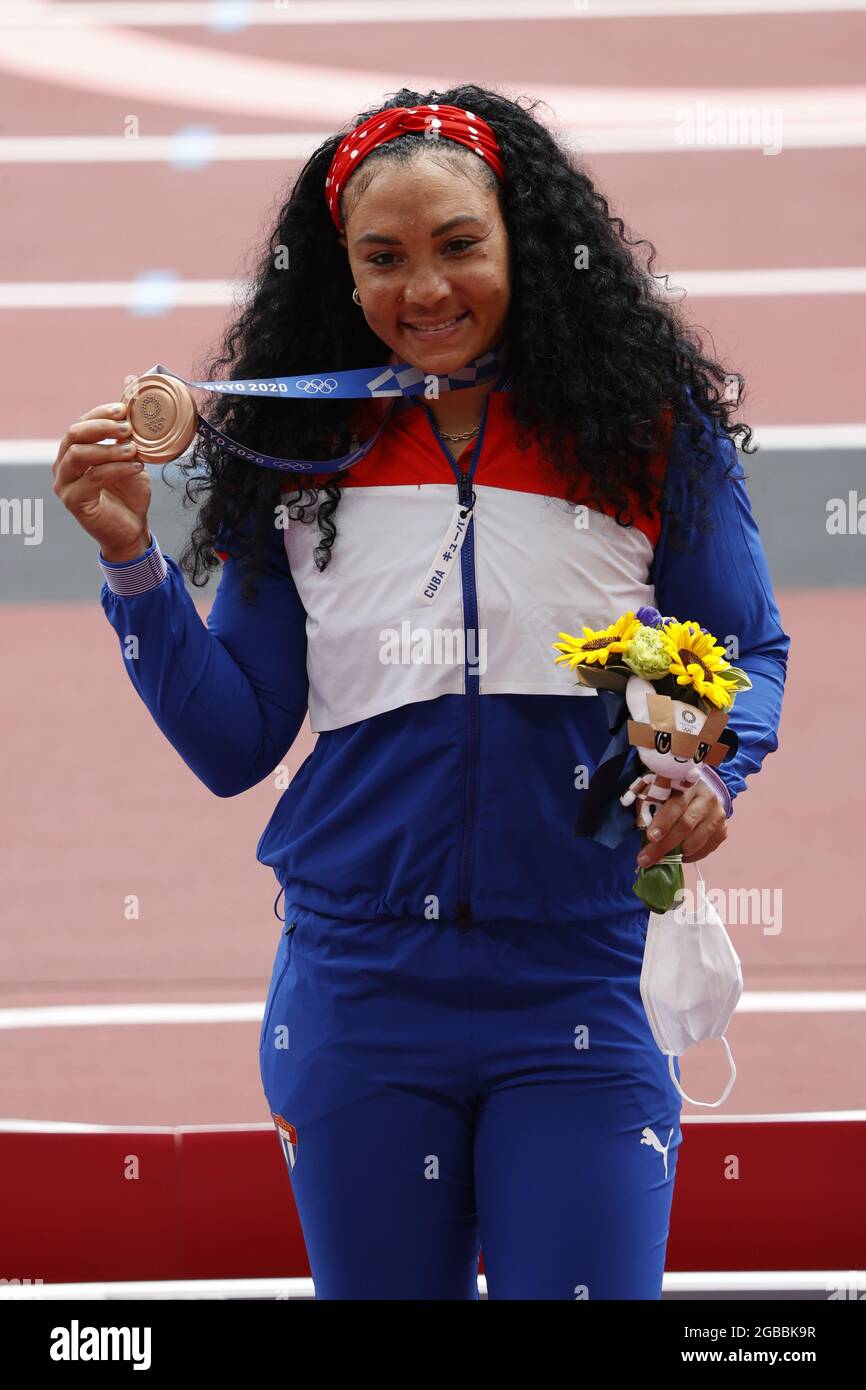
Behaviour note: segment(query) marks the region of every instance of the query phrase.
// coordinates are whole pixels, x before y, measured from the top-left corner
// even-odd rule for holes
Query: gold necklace
[[[440,433],[444,439],[451,441],[461,441],[469,439],[474,434],[476,434],[481,425],[477,425],[469,431],[461,434],[450,434],[440,429]]]

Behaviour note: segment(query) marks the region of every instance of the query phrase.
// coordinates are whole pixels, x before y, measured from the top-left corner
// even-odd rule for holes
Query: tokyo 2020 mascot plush
[[[704,767],[716,767],[737,750],[736,732],[726,727],[736,693],[752,687],[747,674],[729,663],[713,635],[694,622],[663,617],[654,607],[626,612],[611,625],[596,632],[585,626],[581,639],[560,632],[556,662],[574,669],[581,684],[596,688],[605,705],[611,737],[589,783],[577,819],[575,833],[615,848],[638,827],[646,844],[646,832],[658,807],[702,777]],[[633,891],[655,912],[667,912],[684,886],[681,848],[648,869],[638,869]]]

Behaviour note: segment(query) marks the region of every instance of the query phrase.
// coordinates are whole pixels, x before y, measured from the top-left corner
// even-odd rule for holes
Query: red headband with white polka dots
[[[343,231],[339,208],[339,195],[348,178],[363,158],[378,146],[408,132],[422,132],[431,140],[442,138],[454,141],[474,150],[495,172],[499,178],[504,178],[504,167],[499,156],[501,152],[497,139],[487,122],[468,111],[448,105],[429,105],[416,108],[390,108],[378,113],[352,131],[337,148],[325,181],[325,195],[332,219],[339,232]]]

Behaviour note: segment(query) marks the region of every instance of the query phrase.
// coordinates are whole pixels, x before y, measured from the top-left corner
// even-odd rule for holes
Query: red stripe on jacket
[[[516,444],[517,425],[511,412],[509,394],[492,392],[488,398],[488,412],[480,459],[473,480],[474,484],[570,500],[615,517],[616,506],[590,498],[586,474],[566,477],[544,458],[540,445],[533,439],[527,448],[519,449]],[[434,483],[454,484],[454,475],[422,407],[418,406],[396,410],[382,437],[364,459],[354,466],[340,483],[340,487],[411,486]],[[641,455],[656,503],[663,485],[670,443],[673,413],[669,406],[662,412],[663,434],[662,448],[657,453]],[[662,522],[658,512],[651,518],[642,508],[634,488],[627,486],[624,490],[633,523],[656,546]],[[372,430],[381,418],[382,404],[362,402],[357,417],[359,433]],[[469,439],[459,458],[467,466],[477,439]],[[316,475],[316,486],[321,486],[338,475]]]

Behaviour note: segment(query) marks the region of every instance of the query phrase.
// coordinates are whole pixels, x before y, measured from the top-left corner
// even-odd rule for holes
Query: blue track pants
[[[659,1299],[679,1145],[681,1102],[645,1017],[638,986],[648,914],[568,924],[458,923],[410,918],[336,920],[288,903],[261,1030],[260,1064],[265,1096],[278,1123],[318,1299],[475,1299],[478,1252],[482,1247],[490,1299]]]

